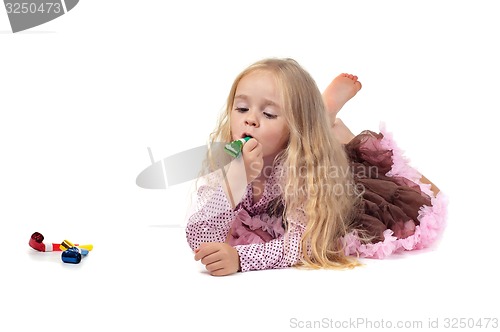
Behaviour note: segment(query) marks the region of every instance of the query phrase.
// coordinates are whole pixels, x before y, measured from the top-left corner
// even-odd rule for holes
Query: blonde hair
[[[221,114],[216,129],[210,136],[210,143],[231,141],[230,116],[237,87],[241,79],[252,72],[264,70],[273,74],[280,91],[282,111],[290,131],[290,135],[287,147],[275,158],[275,163],[280,162],[285,171],[281,180],[282,188],[286,189],[283,194],[284,218],[287,223],[303,211],[308,222],[301,241],[302,247],[302,266],[310,268],[351,268],[360,264],[355,259],[345,255],[341,238],[351,230],[355,208],[359,200],[352,178],[347,157],[342,145],[333,137],[320,91],[311,76],[294,59],[282,59],[268,58],[252,64],[237,76],[230,90],[227,100],[225,112]],[[215,170],[215,155],[209,154],[209,168]],[[308,176],[301,176],[304,170]],[[299,176],[296,170],[300,170]]]

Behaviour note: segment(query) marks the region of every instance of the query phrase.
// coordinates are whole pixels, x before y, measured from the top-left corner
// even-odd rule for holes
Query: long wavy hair
[[[210,136],[210,143],[231,141],[230,117],[238,84],[243,77],[255,71],[266,71],[273,74],[280,92],[282,110],[290,131],[289,141],[285,148],[276,158],[274,163],[280,163],[285,171],[280,183],[283,189],[282,201],[285,226],[302,212],[306,215],[307,223],[301,242],[302,254],[300,265],[310,268],[350,268],[360,265],[356,259],[345,255],[341,239],[353,228],[353,222],[360,195],[355,188],[347,157],[342,145],[334,138],[326,112],[321,93],[311,75],[293,59],[284,59],[268,58],[252,64],[237,76],[229,92],[225,109],[220,116],[216,129]],[[213,171],[220,164],[222,155],[209,153],[205,165]]]

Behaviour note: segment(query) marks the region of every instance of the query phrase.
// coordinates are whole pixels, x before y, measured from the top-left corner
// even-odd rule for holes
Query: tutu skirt
[[[362,205],[354,226],[370,238],[369,242],[361,241],[360,231],[352,231],[343,238],[345,253],[362,257],[383,258],[393,253],[408,250],[420,249],[428,247],[438,240],[445,226],[446,214],[446,199],[441,192],[436,197],[431,190],[430,185],[420,182],[421,174],[411,167],[388,133],[382,128],[380,133],[365,131],[353,138],[345,147],[350,160],[355,182],[363,194]]]

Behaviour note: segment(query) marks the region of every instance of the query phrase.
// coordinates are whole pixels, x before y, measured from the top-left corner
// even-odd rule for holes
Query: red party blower
[[[41,252],[59,251],[63,251],[60,247],[60,243],[53,243],[47,244],[43,243],[44,237],[41,233],[37,232],[36,232],[31,235],[31,237],[29,241],[29,246],[34,249]],[[79,244],[75,244],[76,247]]]

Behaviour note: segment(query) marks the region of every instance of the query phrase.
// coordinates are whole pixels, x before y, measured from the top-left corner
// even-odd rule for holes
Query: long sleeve
[[[202,242],[225,242],[232,222],[234,219],[237,211],[233,210],[222,187],[213,188],[209,186],[201,186],[198,190],[198,195],[197,210],[189,217],[186,229],[186,235],[188,243],[193,250],[197,249]]]
[[[246,227],[241,224],[243,214],[250,218],[258,217],[263,214],[268,215],[269,205],[282,195],[278,174],[280,169],[278,165],[266,182],[263,194],[258,202],[253,203],[253,189],[251,185],[247,185],[246,191],[238,205],[233,209],[222,187],[201,186],[197,193],[197,204],[195,212],[190,215],[186,229],[186,235],[188,243],[193,250],[197,249],[202,242],[232,242],[228,235],[233,226],[231,237]],[[306,217],[303,209],[288,214],[288,229],[268,242],[246,242],[248,238],[241,238],[242,244],[234,245],[240,259],[240,267],[242,272],[256,270],[286,268],[294,265],[299,262],[302,256],[301,241],[306,226]],[[246,228],[245,232],[251,232],[257,228]],[[238,219],[240,224],[234,222]]]
[[[240,258],[240,266],[242,272],[254,270],[273,269],[290,267],[298,263],[302,255],[301,250],[301,238],[304,231],[305,227],[303,222],[290,222],[290,228],[284,235],[265,243],[241,245],[235,246]]]

